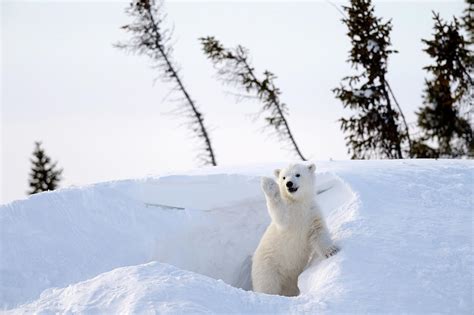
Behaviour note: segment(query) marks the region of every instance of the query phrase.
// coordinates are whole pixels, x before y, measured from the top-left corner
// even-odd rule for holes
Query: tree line
[[[341,86],[334,89],[335,96],[348,108],[355,112],[352,116],[340,119],[341,127],[345,134],[349,153],[354,159],[381,158],[397,159],[404,158],[448,158],[473,157],[474,152],[472,127],[473,91],[472,74],[474,70],[474,56],[470,48],[473,44],[473,14],[474,0],[468,0],[461,22],[454,16],[452,21],[444,21],[437,13],[433,12],[433,38],[422,40],[425,45],[424,51],[433,59],[433,64],[424,67],[428,75],[423,93],[423,103],[416,113],[417,118],[415,129],[410,127],[387,79],[389,56],[398,52],[391,47],[390,36],[392,23],[376,17],[370,0],[352,0],[350,6],[344,7],[345,15],[343,21],[347,27],[352,46],[348,61],[359,73],[343,78]],[[467,33],[468,39],[462,34]]]
[[[351,46],[347,61],[357,73],[343,77],[340,85],[331,91],[352,114],[339,120],[341,129],[344,133],[348,152],[353,159],[450,158],[474,157],[473,122],[474,86],[472,76],[474,72],[474,55],[472,49],[474,42],[474,0],[466,0],[466,8],[460,18],[453,17],[450,21],[443,20],[438,13],[433,12],[433,33],[431,38],[423,39],[424,49],[433,62],[423,68],[427,73],[422,94],[424,100],[416,112],[417,122],[408,123],[387,77],[389,56],[398,52],[391,45],[392,22],[376,16],[374,6],[370,0],[351,0],[349,6],[343,6],[341,12]],[[131,35],[127,41],[114,44],[117,48],[149,58],[163,82],[169,83],[173,93],[179,96],[179,108],[186,119],[188,127],[198,140],[197,158],[202,165],[217,165],[215,150],[201,110],[186,86],[178,63],[174,60],[170,29],[164,26],[165,14],[161,0],[133,0],[125,11],[132,21],[121,28]],[[226,47],[212,35],[199,38],[203,52],[213,65],[221,81],[242,90],[248,95],[257,98],[261,104],[259,116],[263,118],[267,128],[288,149],[301,160],[306,160],[288,121],[289,106],[281,100],[281,91],[275,84],[276,75],[268,69],[260,72],[252,65],[249,50],[240,45],[232,48]],[[62,169],[56,169],[56,163],[48,167],[49,160],[37,142],[35,152],[36,161],[32,161],[32,172],[30,179],[31,193],[56,188],[61,177]]]

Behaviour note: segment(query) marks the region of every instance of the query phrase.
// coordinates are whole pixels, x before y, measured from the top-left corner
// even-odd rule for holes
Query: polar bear
[[[282,170],[274,170],[277,181],[263,176],[261,184],[266,198],[268,211],[271,218],[271,223],[266,230],[253,256],[251,276],[254,291],[263,293],[290,296],[295,296],[299,294],[297,283],[298,277],[310,261],[318,256],[327,258],[337,253],[339,249],[331,240],[327,227],[320,210],[315,200],[315,165],[293,164]]]

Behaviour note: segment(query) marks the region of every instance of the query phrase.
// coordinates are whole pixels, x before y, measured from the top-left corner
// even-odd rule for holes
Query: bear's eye
[[[296,174],[296,177],[300,177],[300,174]]]
[[[287,179],[285,178],[287,177],[283,177],[283,180]]]

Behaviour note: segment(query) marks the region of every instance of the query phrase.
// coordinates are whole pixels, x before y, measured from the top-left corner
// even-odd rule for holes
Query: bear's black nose
[[[294,184],[290,181],[289,180],[286,184],[286,187],[291,188],[293,185]]]

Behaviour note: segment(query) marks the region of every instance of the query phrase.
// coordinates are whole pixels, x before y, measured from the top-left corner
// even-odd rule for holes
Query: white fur
[[[276,181],[267,177],[262,177],[262,188],[266,196],[268,212],[272,220],[261,240],[254,254],[252,262],[252,276],[253,290],[257,292],[290,296],[295,296],[300,293],[297,284],[298,277],[310,260],[316,256],[328,257],[334,255],[338,250],[331,240],[320,210],[315,200],[315,164],[308,165],[294,164],[282,170],[275,170]],[[292,182],[294,187],[298,188],[296,192],[289,192],[286,185],[288,181]]]

